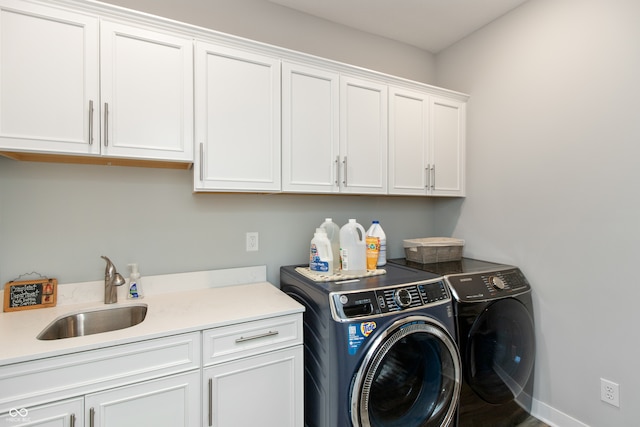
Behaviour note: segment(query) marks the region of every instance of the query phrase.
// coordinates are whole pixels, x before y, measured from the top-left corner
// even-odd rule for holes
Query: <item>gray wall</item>
[[[435,68],[433,55],[417,48],[349,28],[280,6],[267,0],[106,0],[105,2],[133,9],[254,40],[390,74],[422,82],[433,83]]]
[[[640,383],[637,300],[640,296],[637,267],[640,256],[640,201],[639,192],[640,122],[638,104],[640,97],[640,2],[623,0],[533,0],[437,56],[437,84],[469,93],[467,197],[463,202],[449,201],[437,206],[438,230],[466,238],[465,254],[519,264],[533,285],[538,344],[535,395],[539,402],[538,410],[566,426],[586,424],[601,427],[638,425],[637,404],[640,400]],[[620,383],[620,409],[600,401],[600,377]]]
[[[402,239],[434,233],[430,201],[423,198],[234,194],[192,194],[192,171],[17,162],[0,157],[0,280],[3,284],[23,273],[35,271],[58,278],[61,283],[99,280],[103,277],[105,264],[100,255],[108,255],[123,274],[128,273],[127,264],[138,261],[142,276],[180,272],[266,264],[269,280],[278,284],[278,269],[282,265],[308,262],[308,246],[316,227],[328,216],[341,225],[354,216],[366,228],[373,219],[380,219],[388,236],[390,254],[395,257],[403,256]],[[245,235],[246,231],[259,231],[259,252],[245,252]]]
[[[402,239],[434,235],[433,201],[426,198],[231,194],[192,194],[192,172],[168,170],[17,162],[0,157],[0,286],[23,273],[35,271],[58,278],[61,283],[100,280],[105,272],[101,254],[109,256],[123,273],[128,273],[126,263],[138,262],[142,276],[159,274],[262,264],[267,264],[268,280],[279,283],[279,266],[308,262],[308,246],[316,227],[328,216],[341,225],[354,216],[366,228],[372,219],[379,219],[387,234],[390,256],[403,257]],[[352,64],[431,83],[435,71],[433,55],[408,46],[336,25],[260,0],[190,0],[187,8],[182,0],[120,0],[112,2],[119,5]],[[260,236],[259,252],[245,252],[246,231],[258,231]]]

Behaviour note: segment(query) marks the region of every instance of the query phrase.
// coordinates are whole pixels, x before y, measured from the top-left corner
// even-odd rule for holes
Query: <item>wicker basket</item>
[[[464,244],[464,240],[452,238],[438,237],[410,239],[403,240],[405,252],[405,256],[407,260],[423,264],[452,261],[457,261],[461,259]]]

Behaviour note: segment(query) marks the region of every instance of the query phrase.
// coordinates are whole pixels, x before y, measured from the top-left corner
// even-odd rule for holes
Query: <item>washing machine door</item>
[[[535,336],[533,319],[525,305],[513,298],[507,298],[495,302],[488,306],[477,318],[469,330],[467,350],[465,356],[465,373],[467,381],[475,393],[488,403],[495,404],[502,404],[518,399],[526,386],[533,372],[535,353]]]
[[[354,427],[442,427],[451,425],[455,418],[461,384],[461,373],[459,352],[455,343],[440,323],[426,316],[410,316],[394,323],[378,336],[368,351],[354,378],[351,396],[351,416]]]

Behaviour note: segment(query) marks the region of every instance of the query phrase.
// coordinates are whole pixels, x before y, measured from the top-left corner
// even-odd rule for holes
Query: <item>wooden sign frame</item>
[[[3,311],[6,312],[51,307],[55,306],[57,301],[57,279],[53,278],[39,278],[41,279],[12,282],[5,283]]]

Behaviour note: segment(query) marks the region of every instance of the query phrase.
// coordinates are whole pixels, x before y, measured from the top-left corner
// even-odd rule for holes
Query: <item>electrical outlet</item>
[[[247,252],[254,251],[258,251],[259,247],[259,233],[257,232],[247,232],[246,235],[246,250]]]
[[[616,407],[619,407],[619,384],[601,378],[601,400]]]

